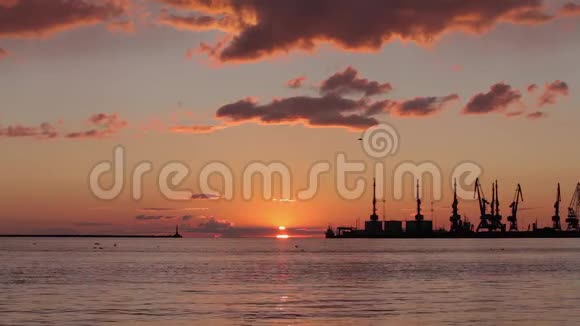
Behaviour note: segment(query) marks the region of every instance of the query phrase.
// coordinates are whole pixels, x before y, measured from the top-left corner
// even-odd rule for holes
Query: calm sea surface
[[[98,239],[0,238],[0,325],[85,325],[109,323],[157,325],[222,324],[374,324],[523,324],[528,325],[551,324],[580,325],[580,239],[421,239],[417,240],[315,239]]]

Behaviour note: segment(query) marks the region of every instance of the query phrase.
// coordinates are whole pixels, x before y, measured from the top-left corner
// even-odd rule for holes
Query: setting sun
[[[284,226],[280,226],[277,228],[281,231],[282,231],[286,230],[286,227]]]
[[[280,234],[275,236],[277,237],[275,238],[280,239],[288,239],[289,237],[289,235],[285,234]]]

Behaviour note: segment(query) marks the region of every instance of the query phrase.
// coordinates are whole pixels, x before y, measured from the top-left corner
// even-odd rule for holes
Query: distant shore
[[[0,238],[16,237],[23,238],[33,238],[31,237],[38,238],[36,237],[45,238],[178,238],[173,235],[98,235],[86,234],[88,235],[82,234],[56,234],[52,235],[32,234],[0,234]]]

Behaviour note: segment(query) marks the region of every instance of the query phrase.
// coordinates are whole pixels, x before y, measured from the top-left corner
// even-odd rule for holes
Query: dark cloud
[[[567,2],[562,8],[561,7],[560,14],[567,16],[576,16],[580,15],[580,5],[571,2]]]
[[[490,87],[489,93],[480,93],[472,97],[468,103],[463,109],[462,114],[484,114],[494,112],[501,112],[507,109],[511,105],[519,101],[522,97],[521,93],[518,90],[514,89],[509,85],[503,83],[499,83]]]
[[[421,117],[435,114],[441,111],[449,104],[458,100],[459,100],[459,95],[454,94],[442,97],[419,97],[398,103],[390,107],[389,112],[394,115],[406,117]]]
[[[371,81],[365,78],[360,78],[357,70],[351,67],[347,67],[344,71],[336,73],[323,81],[319,91],[323,94],[345,95],[354,94],[362,94],[365,96],[371,96],[380,94],[384,94],[392,90],[392,86],[388,83],[380,83],[376,81]]]
[[[257,1],[235,0],[158,0],[164,3],[188,10],[193,10],[216,18],[223,17],[239,22],[232,33],[234,37],[222,48],[214,54],[219,61],[246,61],[289,52],[296,49],[311,50],[315,49],[318,43],[331,43],[338,47],[349,50],[378,50],[386,43],[399,39],[413,41],[419,43],[429,43],[446,32],[455,31],[474,33],[484,33],[499,23],[506,22],[521,24],[537,24],[552,18],[542,12],[542,0],[468,0],[331,0]],[[206,23],[198,28],[202,30],[208,28]],[[220,25],[216,29],[223,29]]]
[[[519,110],[517,111],[507,112],[506,111],[505,116],[509,118],[516,117],[523,115],[525,112],[523,110]]]
[[[75,28],[81,26],[92,25],[109,21],[122,16],[126,11],[127,1],[111,0],[96,1],[78,0],[2,0],[0,7],[0,37],[41,37],[62,31]]]
[[[539,97],[538,104],[540,107],[548,105],[556,104],[558,96],[569,96],[569,88],[567,83],[557,80],[553,82],[545,85],[544,93]]]
[[[138,210],[143,211],[173,211],[178,209],[172,208],[166,208],[160,207],[162,208],[158,208],[152,207],[154,208],[142,208]]]
[[[232,227],[234,224],[230,222],[225,220],[220,220],[213,217],[209,217],[206,221],[201,222],[198,226],[199,231],[200,230],[211,231],[217,231],[227,229]]]
[[[200,236],[216,236],[232,238],[257,237],[273,237],[280,232],[276,228],[255,226],[237,226],[230,221],[216,218],[212,216],[208,217],[204,216],[194,216],[186,218],[179,228],[184,232],[191,233]],[[319,228],[307,228],[297,227],[295,228],[288,228],[284,231],[291,236],[308,237],[315,236],[320,238],[325,229]]]
[[[394,116],[405,117],[425,117],[439,112],[452,102],[460,99],[456,94],[440,97],[418,97],[413,99],[398,101],[386,99],[380,100],[372,100],[371,96],[388,93],[393,87],[388,83],[381,83],[360,77],[358,71],[352,67],[347,67],[345,70],[335,73],[322,82],[318,90],[321,96],[299,96],[277,99],[265,104],[259,104],[254,98],[248,98],[222,106],[216,111],[216,117],[232,124],[247,122],[256,122],[264,124],[294,124],[301,123],[311,127],[340,127],[355,130],[365,129],[379,123],[377,116],[384,113],[389,113]],[[363,95],[360,99],[349,98],[348,95]]]
[[[253,99],[246,99],[222,106],[216,112],[217,118],[224,119],[234,123],[256,121],[266,124],[284,124],[303,123],[309,126],[318,127],[345,127],[351,129],[363,129],[378,124],[378,119],[365,115],[365,111],[373,105],[361,100],[357,101],[330,95],[329,96],[317,97],[299,96],[273,100],[272,102],[260,106]]]
[[[143,221],[154,220],[161,220],[174,219],[175,217],[176,216],[158,215],[142,215],[144,214],[135,216],[135,219]]]
[[[88,119],[88,122],[91,127],[90,129],[83,131],[72,132],[65,135],[65,137],[70,138],[98,138],[114,134],[127,126],[127,121],[120,118],[116,113],[110,114],[103,113],[99,113],[92,116]]]
[[[110,223],[98,222],[92,222],[88,221],[86,222],[82,222],[74,223],[75,226],[90,227],[96,227],[106,226],[110,226],[114,225]]]
[[[534,120],[544,118],[547,116],[546,113],[538,111],[535,112],[531,113],[530,112],[527,116],[528,119]]]
[[[192,219],[194,217],[191,215],[185,215],[181,217],[182,222],[183,221],[187,221]]]
[[[306,77],[302,76],[291,79],[285,84],[290,88],[296,89],[301,87],[306,79]]]
[[[188,211],[205,211],[209,209],[205,207],[193,207],[177,208],[157,207],[151,207],[149,208],[141,208],[137,209],[137,211],[144,212],[169,212]]]
[[[538,88],[539,87],[535,84],[531,84],[527,86],[527,90],[530,94],[531,93],[535,92]]]
[[[219,199],[220,197],[219,195],[215,194],[206,194],[200,193],[202,194],[193,194],[191,198],[191,199],[196,200],[212,200]]]

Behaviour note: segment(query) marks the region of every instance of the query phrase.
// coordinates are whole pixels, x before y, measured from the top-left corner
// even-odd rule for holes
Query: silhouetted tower
[[[421,213],[421,202],[419,190],[419,180],[417,180],[416,190],[417,206],[417,213],[415,216],[415,220],[419,222],[422,221],[423,221],[424,217]]]
[[[176,225],[175,234],[171,237],[176,238],[182,238],[182,237],[179,233],[178,229],[178,225]]]
[[[491,209],[491,215],[494,216],[496,215],[495,209],[496,205],[495,188],[495,183],[492,183],[492,199],[490,207]]]
[[[560,213],[560,208],[561,196],[560,189],[560,185],[558,182],[557,191],[557,196],[556,201],[554,204],[555,215],[552,217],[553,225],[553,229],[556,230],[561,230]]]
[[[511,214],[512,215],[507,218],[510,223],[510,226],[509,231],[518,231],[517,216],[518,207],[520,199],[522,202],[523,200],[523,196],[520,184],[518,184],[515,193],[513,202],[510,205],[511,210]]]
[[[496,216],[498,221],[501,221],[501,218],[499,204],[499,197],[498,186],[498,182],[496,179],[495,184],[495,195],[496,199],[495,204],[495,216]]]
[[[502,217],[500,214],[499,201],[498,181],[496,179],[495,181],[495,186],[494,184],[495,192],[495,213],[493,216],[493,222],[492,224],[494,229],[498,229],[502,231],[503,233],[505,230],[506,225],[501,223]]]
[[[568,218],[565,220],[568,225],[567,230],[579,230],[579,223],[578,214],[580,210],[580,183],[577,183],[577,185],[569,206],[568,211]]]
[[[458,232],[462,230],[462,224],[461,217],[458,213],[458,202],[456,189],[456,180],[454,180],[454,199],[452,205],[452,215],[450,218],[451,225],[450,232]]]
[[[378,221],[378,216],[376,213],[377,209],[376,208],[376,182],[374,177],[373,182],[373,198],[372,202],[373,208],[373,212],[369,219],[372,221]]]

